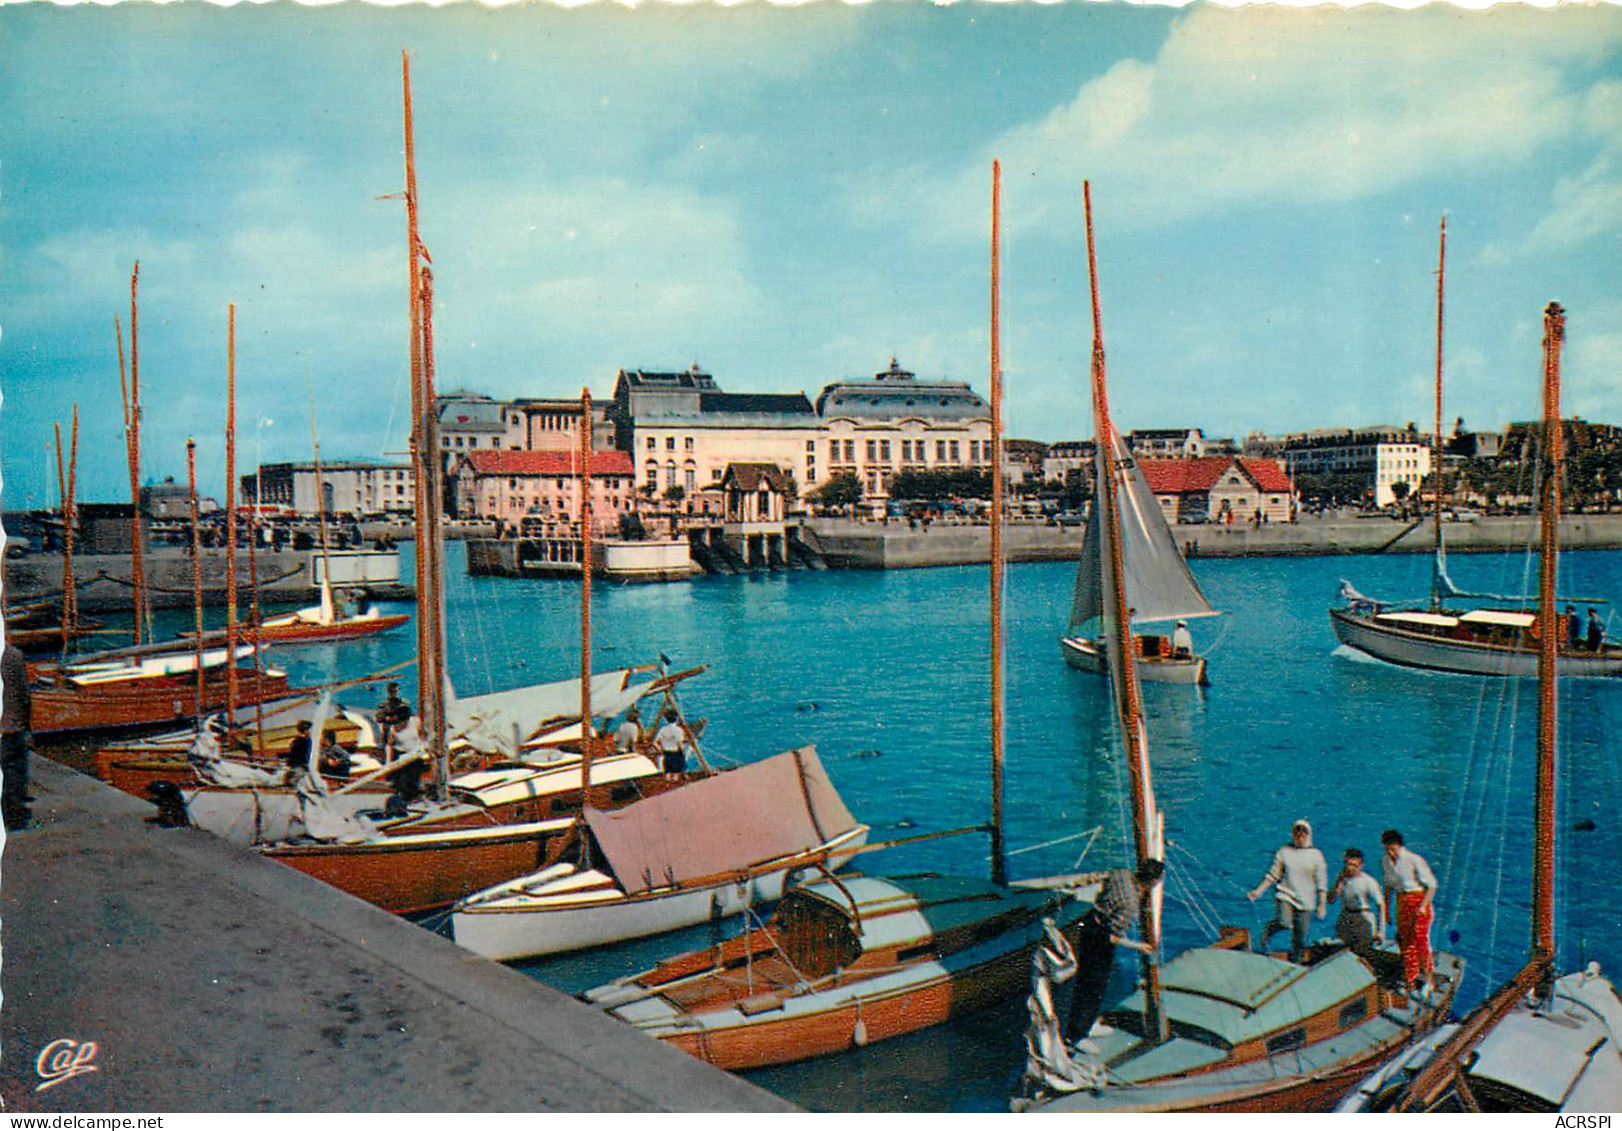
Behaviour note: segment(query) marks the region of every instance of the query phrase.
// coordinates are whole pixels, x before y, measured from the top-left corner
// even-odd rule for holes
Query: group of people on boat
[[[1592,607],[1588,608],[1587,615],[1586,632],[1574,607],[1568,604],[1565,608],[1564,617],[1567,635],[1566,646],[1570,652],[1587,651],[1597,653],[1603,649],[1605,633],[1603,624],[1596,609]]]
[[[1428,992],[1435,965],[1429,938],[1438,881],[1424,858],[1406,848],[1402,834],[1393,828],[1382,832],[1382,882],[1377,882],[1365,870],[1365,855],[1359,847],[1348,847],[1343,854],[1343,866],[1333,885],[1328,884],[1326,858],[1313,844],[1313,826],[1304,818],[1293,823],[1290,842],[1280,847],[1262,881],[1246,895],[1254,903],[1272,886],[1275,890],[1275,915],[1262,931],[1258,947],[1264,952],[1273,934],[1288,930],[1291,940],[1289,959],[1300,964],[1307,957],[1309,928],[1314,910],[1319,920],[1326,918],[1328,903],[1341,903],[1335,934],[1351,951],[1379,972],[1378,947],[1386,942],[1389,923],[1394,920],[1405,986],[1421,993]]]
[[[673,706],[665,706],[659,717],[660,727],[653,733],[652,746],[659,756],[662,772],[670,779],[679,778],[685,775],[687,768],[687,751],[692,740]],[[629,753],[643,748],[647,739],[638,708],[633,705],[627,710],[623,720],[611,733],[605,729],[603,737],[612,738],[617,751]]]

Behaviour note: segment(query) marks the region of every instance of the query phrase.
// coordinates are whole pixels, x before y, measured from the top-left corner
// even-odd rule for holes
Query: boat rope
[[[1200,653],[1207,659],[1218,651],[1226,639],[1234,621],[1234,617],[1226,617],[1222,619],[1217,639]]]
[[[272,585],[301,573],[307,571],[307,563],[300,563],[292,568],[268,578],[258,579],[261,587]],[[98,570],[97,574],[84,584],[89,584],[96,581],[105,580],[130,589],[135,588],[132,581]],[[165,593],[184,594],[190,597],[192,593],[192,587],[165,587],[149,581],[143,586],[147,591]]]
[[[1198,884],[1194,874],[1204,867],[1216,881],[1225,882],[1243,896],[1245,890],[1229,878],[1217,872],[1178,842],[1168,838],[1166,842],[1168,850],[1177,852],[1184,864],[1175,870],[1168,869],[1167,876],[1178,881],[1186,894],[1178,899],[1187,907],[1201,929],[1208,932],[1211,939],[1220,935],[1219,915],[1214,902]]]
[[[1078,866],[1104,830],[1104,826],[1100,825],[1091,829],[1057,838],[1034,845],[1008,851],[1004,854],[1011,857],[1030,853],[1085,838],[1087,842],[1076,862]],[[980,831],[984,826],[973,826],[972,828],[958,831]]]

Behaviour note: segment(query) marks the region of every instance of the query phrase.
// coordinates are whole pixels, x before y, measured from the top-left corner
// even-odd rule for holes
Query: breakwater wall
[[[237,554],[238,609],[246,609],[252,601],[251,582],[257,574],[262,604],[313,602],[320,598],[316,585],[319,551],[257,551],[254,572],[250,572],[245,551]],[[81,613],[129,611],[133,603],[131,556],[127,554],[74,555],[73,566]],[[4,561],[7,607],[60,597],[63,585],[63,557],[59,554],[36,553]],[[181,549],[153,548],[143,558],[150,603],[159,608],[191,607],[194,602],[192,555]],[[204,603],[214,607],[226,604],[227,556],[223,548],[204,549],[199,560]],[[410,574],[397,580],[364,582],[359,585],[372,598],[382,600],[411,600],[415,594]]]
[[[1293,524],[1271,524],[1259,527],[1202,525],[1172,527],[1174,538],[1189,557],[1306,556],[1376,553],[1430,553],[1434,538],[1429,523],[1401,523],[1383,518],[1305,519]],[[989,527],[935,524],[928,529],[841,520],[814,520],[806,525],[806,541],[831,567],[873,569],[906,568],[984,563],[989,560]],[[1498,552],[1523,549],[1537,540],[1537,516],[1501,516],[1445,525],[1445,536],[1449,553]],[[1009,561],[1073,560],[1080,555],[1082,528],[1013,523],[1004,532]],[[1622,549],[1622,514],[1566,515],[1561,522],[1561,544],[1564,549]]]

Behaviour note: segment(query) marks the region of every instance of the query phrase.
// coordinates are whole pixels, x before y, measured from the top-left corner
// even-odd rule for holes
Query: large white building
[[[1408,497],[1417,496],[1421,483],[1430,473],[1433,459],[1430,447],[1413,428],[1385,425],[1360,428],[1329,428],[1277,436],[1254,434],[1246,439],[1245,455],[1271,457],[1281,461],[1292,478],[1302,475],[1353,474],[1364,476],[1377,507],[1385,507],[1397,500],[1392,486],[1399,482],[1408,483]]]
[[[240,496],[243,503],[285,507],[305,516],[318,514],[318,490],[325,513],[364,516],[412,512],[414,505],[414,475],[409,465],[359,460],[322,461],[318,483],[314,462],[262,464],[257,472],[240,476]]]

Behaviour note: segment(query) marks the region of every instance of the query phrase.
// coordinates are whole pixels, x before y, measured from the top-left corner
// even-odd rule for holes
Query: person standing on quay
[[[23,652],[8,641],[0,658],[0,734],[0,806],[6,831],[18,831],[28,827],[31,820],[28,759],[31,742],[31,694]]]
[[[1292,826],[1292,842],[1280,847],[1263,881],[1247,895],[1253,903],[1272,885],[1277,884],[1274,917],[1263,930],[1259,948],[1265,952],[1270,938],[1277,931],[1289,929],[1291,936],[1290,961],[1299,963],[1305,955],[1307,935],[1314,906],[1320,920],[1326,916],[1327,866],[1321,852],[1312,846],[1312,828],[1307,820],[1299,819]]]
[[[1402,834],[1394,829],[1388,829],[1380,836],[1385,853],[1382,863],[1385,897],[1394,903],[1394,916],[1406,983],[1415,990],[1428,986],[1435,966],[1429,942],[1437,880],[1424,858],[1406,848]]]

